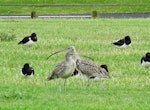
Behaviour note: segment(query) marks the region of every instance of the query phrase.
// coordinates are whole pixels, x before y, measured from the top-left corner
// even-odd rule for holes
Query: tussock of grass
[[[11,41],[16,40],[16,36],[14,32],[10,31],[12,32],[4,33],[6,32],[0,32],[0,41]]]

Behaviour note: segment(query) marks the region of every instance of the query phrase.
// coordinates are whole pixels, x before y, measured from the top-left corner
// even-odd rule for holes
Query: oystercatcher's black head
[[[126,45],[130,45],[131,44],[131,40],[130,36],[125,36],[125,39],[124,37]]]
[[[36,43],[37,39],[36,33],[32,33],[31,35],[31,39],[32,39],[34,43],[35,41]]]
[[[108,65],[101,65],[100,67],[104,68],[107,72],[109,72],[107,66]]]
[[[27,68],[25,69],[29,68],[29,63],[24,64],[24,67],[22,68]]]
[[[148,51],[146,54],[147,59],[148,58],[150,58],[150,53]]]

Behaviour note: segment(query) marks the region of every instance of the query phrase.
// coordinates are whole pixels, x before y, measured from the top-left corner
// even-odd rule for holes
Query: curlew
[[[108,73],[106,69],[102,67],[100,67],[96,64],[93,62],[88,61],[84,60],[82,60],[78,59],[76,62],[77,69],[84,75],[88,78],[87,85],[86,84],[86,89],[89,87],[90,83],[90,78],[94,78],[98,77],[100,80],[100,82],[102,89],[105,89],[103,83],[103,79],[106,78],[112,78],[112,76]]]
[[[36,33],[33,33],[29,36],[27,36],[22,39],[18,44],[29,45],[31,45],[37,42],[37,38]]]
[[[76,63],[77,59],[80,59],[81,61],[82,57],[84,57],[87,58],[93,61],[93,59],[92,58],[84,55],[82,55],[82,57],[81,56],[81,55],[76,52],[76,50],[74,46],[70,46],[70,48],[72,48],[72,51],[71,52],[72,52],[72,54],[74,57],[73,56],[74,60]],[[72,76],[76,76],[77,75],[81,76],[81,75],[77,69],[74,70],[73,74],[72,74]],[[51,56],[59,53],[62,52],[68,49],[61,50],[53,53],[53,54],[50,55],[49,57],[47,57],[48,60]],[[79,74],[80,74],[80,75]]]
[[[64,83],[64,87],[66,91],[66,82],[67,78],[71,77],[72,76],[74,71],[75,71],[76,65],[76,63],[74,59],[74,53],[75,49],[74,46],[70,46],[70,47],[60,51],[56,52],[53,54],[49,56],[49,57],[59,52],[61,52],[67,50],[67,53],[65,55],[65,60],[57,64],[56,66],[50,75],[47,79],[50,80],[58,78],[61,78],[65,80]]]
[[[141,65],[145,68],[149,68],[150,66],[150,52],[147,52],[146,55],[141,58]]]
[[[130,46],[131,44],[131,40],[130,36],[126,36],[122,39],[118,40],[112,43],[114,44],[114,45],[121,49],[124,49]]]

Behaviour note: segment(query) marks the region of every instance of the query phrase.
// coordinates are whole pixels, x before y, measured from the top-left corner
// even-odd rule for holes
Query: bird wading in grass
[[[99,79],[102,89],[104,90],[105,89],[103,83],[103,79],[106,78],[112,78],[112,77],[109,73],[107,69],[102,66],[102,67],[99,66],[93,62],[88,61],[84,60],[79,60],[79,58],[76,62],[77,69],[84,75],[87,77],[88,81],[87,82],[86,89],[89,87],[90,83],[90,79],[93,78],[99,78],[100,80]]]
[[[36,43],[37,42],[37,38],[36,33],[33,33],[29,36],[27,36],[22,39],[18,44],[27,45],[32,45]]]
[[[60,78],[64,79],[65,80],[64,83],[64,87],[66,91],[66,81],[69,77],[73,76],[76,66],[76,63],[73,57],[74,57],[74,52],[75,48],[72,46],[70,46],[70,47],[63,50],[59,51],[60,52],[67,50],[67,53],[65,55],[65,60],[57,64],[53,70],[50,74],[47,79],[48,81],[53,79]],[[60,90],[61,92],[61,88],[59,83]],[[59,52],[54,52],[57,53]]]
[[[141,63],[142,67],[146,68],[150,68],[150,52],[148,52],[145,54],[146,55],[141,58]]]
[[[130,36],[126,36],[122,39],[118,40],[112,43],[115,45],[115,46],[121,49],[124,49],[130,46],[131,44],[131,40]]]
[[[22,69],[21,70],[21,75],[29,77],[32,77],[34,74],[34,69],[31,67],[30,67],[28,63],[25,63]]]

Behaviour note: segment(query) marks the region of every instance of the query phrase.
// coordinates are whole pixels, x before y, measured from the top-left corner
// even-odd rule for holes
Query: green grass
[[[141,0],[143,1],[139,0],[133,0],[135,1],[127,0],[121,0],[123,1],[117,0],[81,0],[83,1],[79,0],[12,0],[14,1],[10,0],[4,0],[6,1],[0,0],[0,3],[3,4],[149,4],[150,2],[147,0]]]
[[[126,0],[121,1],[117,0],[60,0],[19,0],[2,0],[0,2],[0,14],[26,14],[30,15],[31,11],[35,11],[39,14],[90,14],[95,10],[99,12],[100,13],[143,13],[150,12],[150,7],[149,9],[150,3],[148,0]],[[58,5],[68,5],[66,6],[56,6]],[[76,6],[70,7],[70,5],[78,5]],[[13,6],[6,6],[8,5],[15,5]],[[44,5],[47,7],[40,7]],[[95,6],[89,6],[91,5],[97,5]],[[22,5],[20,6],[15,6],[17,5]],[[32,6],[33,5],[35,6]]]
[[[8,33],[16,36],[16,39],[11,41],[1,41],[0,46],[0,84],[0,110],[20,109],[23,110],[29,109],[34,110],[40,109],[62,110],[62,109],[69,110],[73,108],[75,110],[96,110],[100,109],[123,110],[148,110],[150,107],[149,103],[150,89],[150,79],[149,81],[150,71],[141,67],[140,62],[141,57],[149,50],[150,45],[149,40],[150,30],[149,26],[150,24],[149,19],[82,19],[78,20],[74,19],[65,20],[67,19],[57,20],[52,19],[50,20],[45,20],[36,19],[32,20],[0,20],[0,26],[1,28],[0,33]],[[94,58],[94,62],[99,65],[103,64],[107,64],[111,75],[113,76],[113,79],[109,79],[104,82],[104,84],[107,90],[103,91],[100,87],[98,82],[92,82],[88,90],[84,90],[86,83],[87,82],[77,78],[69,78],[67,84],[67,90],[66,91],[59,92],[58,87],[58,82],[61,81],[63,86],[63,80],[59,79],[53,80],[49,82],[46,81],[47,76],[51,73],[56,64],[64,59],[64,53],[56,55],[47,60],[46,59],[50,54],[58,50],[66,48],[71,45],[74,45],[79,53]],[[115,40],[122,38],[127,35],[130,35],[132,40],[132,47],[125,50],[120,50],[111,44]],[[36,45],[29,47],[22,46],[17,44],[23,37],[32,33],[32,32],[36,32],[38,36],[38,42]],[[31,78],[24,78],[20,76],[20,70],[25,62],[28,62],[35,70],[35,76]]]
[[[37,13],[38,15],[45,14],[91,14],[93,13],[91,12],[96,10],[99,14],[104,13],[143,13],[150,12],[150,10],[149,6],[94,6],[96,7],[92,6],[75,7],[26,7],[22,6],[18,7],[14,6],[5,6],[0,7],[0,14],[25,14],[30,15],[32,11],[38,12]]]
[[[10,0],[0,0],[0,3],[3,4],[145,4],[150,3],[148,0],[141,0],[143,1],[139,0],[133,0],[135,1],[129,0],[121,0],[123,1],[117,0],[12,0],[14,1]]]

